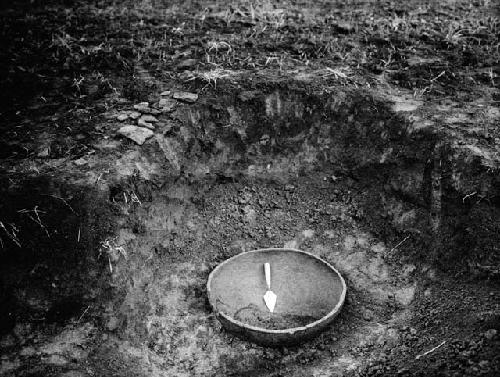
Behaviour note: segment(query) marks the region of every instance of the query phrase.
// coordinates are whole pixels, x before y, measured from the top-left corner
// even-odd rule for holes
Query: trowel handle
[[[265,263],[264,266],[265,278],[266,282],[267,290],[271,290],[271,276],[270,263]]]

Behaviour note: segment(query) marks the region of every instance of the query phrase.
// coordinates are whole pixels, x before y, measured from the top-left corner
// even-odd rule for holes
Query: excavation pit
[[[449,299],[465,291],[454,282],[445,289],[436,277],[438,261],[459,270],[448,261],[459,255],[483,255],[498,244],[495,201],[495,176],[480,159],[471,159],[468,144],[455,144],[450,137],[418,121],[419,109],[412,111],[412,122],[401,109],[410,107],[404,98],[399,98],[399,105],[368,91],[338,88],[334,92],[267,84],[262,90],[202,93],[196,103],[178,103],[171,113],[159,115],[154,135],[141,146],[120,137],[99,140],[94,154],[77,163],[70,160],[61,177],[47,176],[45,184],[5,179],[2,221],[11,236],[17,236],[24,249],[8,240],[1,265],[4,334],[3,349],[12,356],[29,345],[43,356],[41,363],[81,357],[80,347],[93,351],[87,360],[103,375],[135,373],[151,368],[174,375],[266,375],[273,368],[305,374],[341,375],[347,369],[362,368],[380,353],[417,338],[409,327],[459,315],[472,321],[470,313],[460,312],[463,298]],[[350,288],[341,311],[342,290],[326,298],[324,285],[315,286],[318,296],[303,291],[300,295],[314,300],[299,308],[316,307],[316,311],[280,311],[287,300],[278,280],[271,285],[278,297],[276,317],[270,316],[261,300],[266,287],[259,285],[253,302],[226,307],[207,297],[207,280],[211,271],[229,258],[270,245],[284,248],[278,253],[293,253],[292,249],[305,250],[314,262],[318,256],[340,272]],[[36,344],[22,334],[35,318],[39,325]],[[489,291],[483,288],[480,313],[490,313]],[[415,354],[435,346],[430,341],[412,346]],[[324,274],[342,286],[341,280],[326,267]],[[444,303],[448,306],[434,315],[428,309]],[[217,320],[212,307],[232,318]],[[431,329],[418,339],[429,339],[440,330]],[[293,290],[298,291],[304,286],[295,278]],[[230,283],[240,283],[243,268]],[[468,297],[476,297],[478,290],[472,287]],[[70,349],[64,346],[73,340],[79,343]],[[47,161],[39,160],[40,175]],[[279,269],[272,269],[276,279],[280,279]],[[13,234],[11,224],[21,231]]]

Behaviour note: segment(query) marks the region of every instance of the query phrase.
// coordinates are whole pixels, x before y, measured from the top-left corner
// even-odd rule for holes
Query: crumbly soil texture
[[[237,310],[233,318],[248,325],[257,327],[268,330],[282,330],[305,326],[318,320],[322,317],[315,316],[294,314],[292,313],[272,313],[269,311],[263,311],[255,305],[251,304],[238,310]]]
[[[2,4],[0,19],[0,376],[498,376],[500,372],[500,23],[498,3],[486,0],[405,1],[311,1],[299,0],[115,1],[20,0]],[[244,251],[267,247],[285,247],[306,250],[334,265],[347,281],[347,297],[340,315],[320,336],[300,344],[267,348],[237,337],[223,329],[207,301],[206,284],[209,273],[222,261]]]

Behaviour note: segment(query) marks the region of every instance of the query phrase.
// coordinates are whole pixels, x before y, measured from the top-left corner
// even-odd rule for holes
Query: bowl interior
[[[269,249],[240,254],[234,258],[227,261],[214,271],[210,285],[212,305],[218,310],[243,323],[267,329],[283,329],[304,326],[321,318],[330,312],[337,304],[342,297],[343,285],[341,277],[325,263],[311,255],[293,250],[281,249]],[[265,304],[263,297],[266,291],[265,275],[263,266],[267,261],[271,266],[271,290],[278,296],[274,313],[270,313]]]

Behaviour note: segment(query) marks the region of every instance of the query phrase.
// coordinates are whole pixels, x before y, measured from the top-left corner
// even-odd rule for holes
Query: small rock
[[[120,114],[115,118],[119,121],[122,122],[128,119],[129,116],[127,114],[123,113],[121,114]]]
[[[484,334],[485,338],[488,338],[486,339],[491,340],[497,335],[498,331],[495,329],[488,329]]]
[[[134,120],[138,119],[141,115],[141,113],[134,111],[130,112],[129,111],[128,117]]]
[[[147,128],[153,130],[154,130],[155,126],[151,123],[145,121],[144,119],[140,118],[138,121],[138,126]]]
[[[170,96],[171,92],[170,90],[165,90],[167,91],[163,91],[162,93],[159,94],[162,96]]]
[[[79,159],[73,161],[74,164],[78,166],[82,166],[88,163],[88,161],[87,160],[83,158],[79,158]]]
[[[197,101],[198,99],[198,94],[194,93],[186,92],[176,92],[173,94],[173,98],[177,100],[189,103],[193,103]]]
[[[140,113],[145,114],[150,114],[157,115],[161,113],[160,111],[156,109],[150,108],[148,103],[146,102],[141,102],[141,103],[134,105],[134,109],[138,110]]]
[[[148,102],[142,102],[133,106],[135,110],[137,110],[141,112],[148,112],[150,110]]]
[[[153,109],[151,108],[149,109],[147,110],[149,111],[145,111],[145,113],[153,115],[158,115],[162,113],[163,112],[157,109]]]
[[[178,64],[177,67],[180,70],[188,70],[193,68],[198,64],[198,60],[196,59],[185,59]]]
[[[288,185],[285,185],[285,191],[293,191],[295,190],[295,186],[290,184],[286,184]]]
[[[121,127],[118,131],[119,134],[132,140],[139,145],[141,145],[154,134],[152,130],[146,128],[130,125],[126,125],[128,126]]]
[[[44,147],[37,153],[37,157],[39,157],[44,158],[49,156],[50,154],[50,147]]]
[[[142,119],[147,122],[154,123],[158,122],[158,120],[155,116],[151,115],[144,115],[139,119]]]
[[[173,100],[169,98],[161,98],[158,105],[162,112],[172,112],[176,105],[176,102]]]

